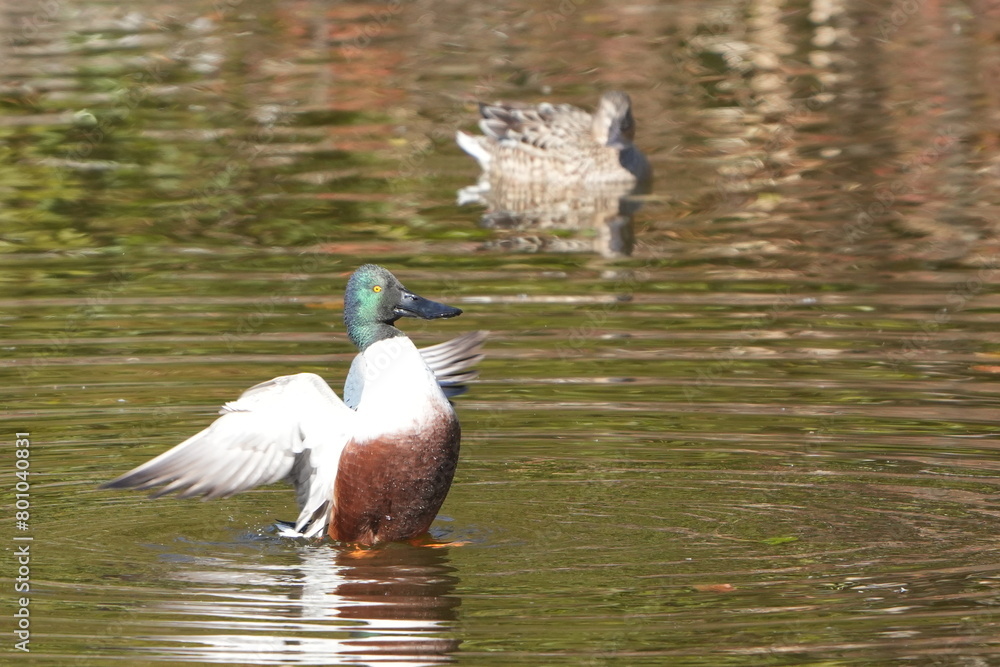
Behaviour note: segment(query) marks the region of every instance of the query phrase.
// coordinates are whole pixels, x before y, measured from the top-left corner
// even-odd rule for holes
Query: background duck
[[[367,545],[417,537],[427,532],[450,488],[459,453],[460,425],[448,397],[462,392],[464,383],[476,375],[470,368],[480,359],[485,332],[474,332],[420,351],[394,323],[403,316],[430,319],[457,317],[463,311],[410,293],[386,268],[368,264],[353,273],[346,288],[344,314],[348,336],[359,349],[348,374],[342,401],[319,375],[307,373],[278,377],[257,385],[220,410],[222,416],[204,430],[161,455],[106,484],[102,488],[150,488],[163,485],[152,497],[175,493],[182,497],[221,498],[284,479],[294,484],[300,514],[289,536],[316,537],[326,533],[336,540]]]
[[[569,104],[542,103],[536,106],[515,104],[480,104],[481,119],[478,123],[485,136],[474,136],[460,131],[455,138],[462,149],[476,159],[487,177],[539,182],[550,181],[563,184],[644,183],[651,178],[651,169],[645,156],[633,144],[635,125],[629,96],[625,92],[611,91],[603,94],[593,115]]]

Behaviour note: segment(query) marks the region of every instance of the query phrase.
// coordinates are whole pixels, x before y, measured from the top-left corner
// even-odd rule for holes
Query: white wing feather
[[[330,516],[333,487],[341,454],[350,439],[357,414],[344,404],[320,376],[310,373],[301,374],[278,377],[250,388],[237,400],[225,404],[218,419],[204,430],[150,461],[106,484],[106,488],[149,488],[164,485],[153,497],[175,492],[182,498],[202,496],[206,499],[229,496],[258,486],[286,479],[294,484],[301,512],[295,528],[304,534],[316,535],[325,526]]]

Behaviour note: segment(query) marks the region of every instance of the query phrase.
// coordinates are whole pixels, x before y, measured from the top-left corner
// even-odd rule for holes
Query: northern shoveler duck
[[[278,377],[248,389],[238,400],[224,404],[219,418],[206,429],[150,461],[105,484],[101,488],[150,488],[163,485],[152,497],[175,493],[180,497],[219,498],[284,479],[294,485],[300,513],[293,529],[282,534],[305,537],[321,537],[325,531],[333,540],[366,545],[415,538],[427,532],[451,485],[459,453],[460,425],[448,398],[463,392],[462,383],[476,376],[471,368],[480,358],[485,332],[471,333],[420,351],[395,324],[401,317],[448,318],[462,314],[462,310],[420,297],[406,289],[386,268],[369,264],[354,271],[347,284],[344,307],[347,335],[360,351],[352,363],[341,400],[319,375],[307,373]]]
[[[458,131],[456,139],[460,147],[477,160],[486,176],[533,182],[555,182],[563,184],[642,183],[651,179],[651,169],[645,156],[633,144],[635,125],[629,96],[623,92],[613,91],[603,94],[593,115],[568,104],[554,105],[546,102],[536,106],[510,104],[480,105],[481,119],[478,124],[486,136],[474,136]]]

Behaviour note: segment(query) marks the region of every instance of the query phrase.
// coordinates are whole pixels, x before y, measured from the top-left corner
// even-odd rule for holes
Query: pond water
[[[4,663],[79,665],[189,663],[407,665],[984,665],[1000,663],[1000,444],[998,437],[1000,282],[1000,13],[991,2],[868,3],[854,0],[610,3],[570,0],[534,3],[268,1],[0,2],[0,439],[4,444]],[[455,320],[402,323],[419,346],[479,329],[492,331],[478,384],[456,402],[464,437],[456,482],[432,531],[444,549],[396,544],[366,551],[280,539],[271,522],[296,516],[293,493],[281,484],[206,503],[95,488],[205,427],[219,406],[259,381],[300,371],[319,372],[338,390],[354,353],[340,321],[345,278],[365,261],[387,265],[412,290],[466,310]],[[563,101],[590,108],[608,88],[631,93],[641,146],[656,172],[650,191],[541,212],[499,216],[483,203],[458,203],[479,170],[452,141],[456,129],[474,130],[477,100]],[[16,553],[30,550],[30,655],[16,648]],[[16,525],[17,433],[30,433],[28,526]]]

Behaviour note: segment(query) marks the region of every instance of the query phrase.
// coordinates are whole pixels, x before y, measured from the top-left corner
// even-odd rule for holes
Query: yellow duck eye
[[[377,293],[381,292],[382,291],[382,287],[380,285],[376,285],[373,287],[373,291]]]

